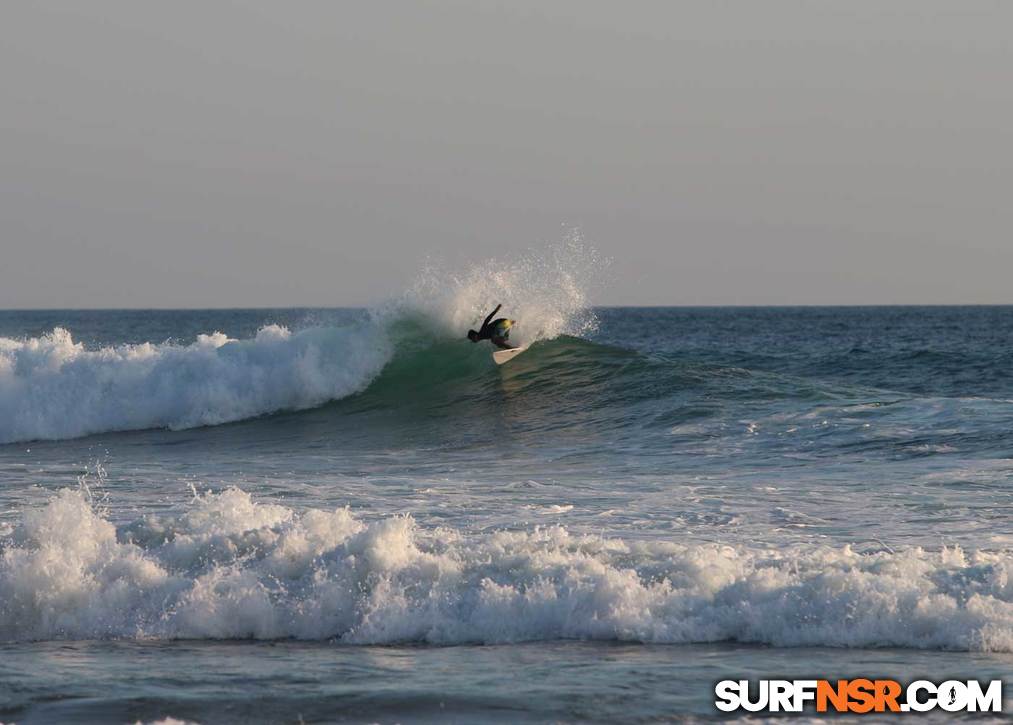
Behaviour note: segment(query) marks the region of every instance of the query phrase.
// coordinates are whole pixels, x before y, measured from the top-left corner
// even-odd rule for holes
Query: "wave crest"
[[[233,340],[220,333],[201,335],[190,345],[144,343],[88,350],[66,330],[58,327],[46,336],[24,340],[0,339],[0,443],[39,439],[61,439],[101,432],[162,427],[176,429],[224,423],[281,410],[309,408],[363,389],[391,357],[391,343],[381,327],[315,328],[292,333],[288,329],[273,325],[262,328],[252,340]]]

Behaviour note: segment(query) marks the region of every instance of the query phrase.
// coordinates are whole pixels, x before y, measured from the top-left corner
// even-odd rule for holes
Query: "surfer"
[[[468,339],[475,343],[481,340],[489,340],[498,347],[504,349],[515,349],[508,342],[509,332],[515,321],[505,318],[491,319],[499,311],[502,305],[498,304],[494,310],[487,316],[478,331],[472,329],[467,332]]]

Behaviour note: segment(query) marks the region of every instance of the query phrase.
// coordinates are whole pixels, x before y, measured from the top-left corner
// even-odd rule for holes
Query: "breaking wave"
[[[124,345],[89,351],[61,327],[46,336],[20,341],[0,338],[0,438],[0,443],[24,440],[69,438],[100,432],[162,427],[178,429],[234,421],[283,409],[307,408],[362,390],[390,358],[390,342],[378,331],[368,335],[357,329],[317,328],[294,333],[274,325],[262,328],[253,340],[233,340],[220,333],[202,335],[191,345],[160,344]]]
[[[956,548],[859,553],[848,547],[799,546],[778,549],[621,540],[575,535],[560,527],[473,535],[449,528],[426,529],[404,515],[366,523],[346,509],[296,511],[283,506],[256,502],[245,492],[235,488],[198,497],[181,515],[148,515],[118,529],[79,491],[63,490],[44,507],[25,511],[20,522],[7,530],[0,546],[0,637],[3,641],[98,638],[276,639],[334,640],[351,644],[414,642],[445,644],[581,639],[668,643],[735,641],[788,646],[899,647],[963,650],[1013,651],[1013,588],[1008,581],[1013,558],[1009,553],[966,552]]]
[[[200,335],[192,344],[129,344],[93,349],[74,339],[71,331],[59,327],[44,336],[22,339],[0,338],[0,444],[39,439],[63,439],[103,432],[160,428],[178,429],[232,422],[279,411],[305,409],[360,392],[397,356],[463,337],[463,332],[481,320],[491,304],[502,302],[505,314],[520,320],[512,338],[523,343],[585,333],[595,325],[586,291],[601,264],[595,254],[574,237],[542,253],[505,261],[489,260],[460,275],[427,270],[401,298],[370,311],[361,322],[343,327],[319,327],[294,331],[275,325],[263,327],[253,339],[234,340],[219,332]]]

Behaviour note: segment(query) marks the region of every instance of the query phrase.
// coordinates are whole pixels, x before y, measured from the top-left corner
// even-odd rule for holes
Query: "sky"
[[[560,240],[574,227],[612,263],[597,303],[646,305],[1013,303],[1013,39],[1013,2],[965,0],[698,2],[503,1],[317,2],[91,0],[86,3],[4,3],[0,16],[0,308],[364,305],[401,292],[429,259],[454,268],[515,256]]]

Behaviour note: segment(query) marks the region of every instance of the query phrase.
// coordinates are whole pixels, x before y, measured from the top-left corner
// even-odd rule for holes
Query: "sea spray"
[[[392,307],[400,314],[414,315],[429,321],[438,334],[453,337],[463,336],[463,331],[476,326],[498,304],[503,304],[500,315],[516,320],[518,324],[511,330],[511,340],[523,344],[555,338],[561,335],[584,336],[596,330],[598,321],[591,307],[591,294],[601,283],[607,263],[574,229],[563,241],[515,257],[491,259],[472,266],[463,272],[447,271],[440,265],[430,264],[421,272],[413,285]]]

